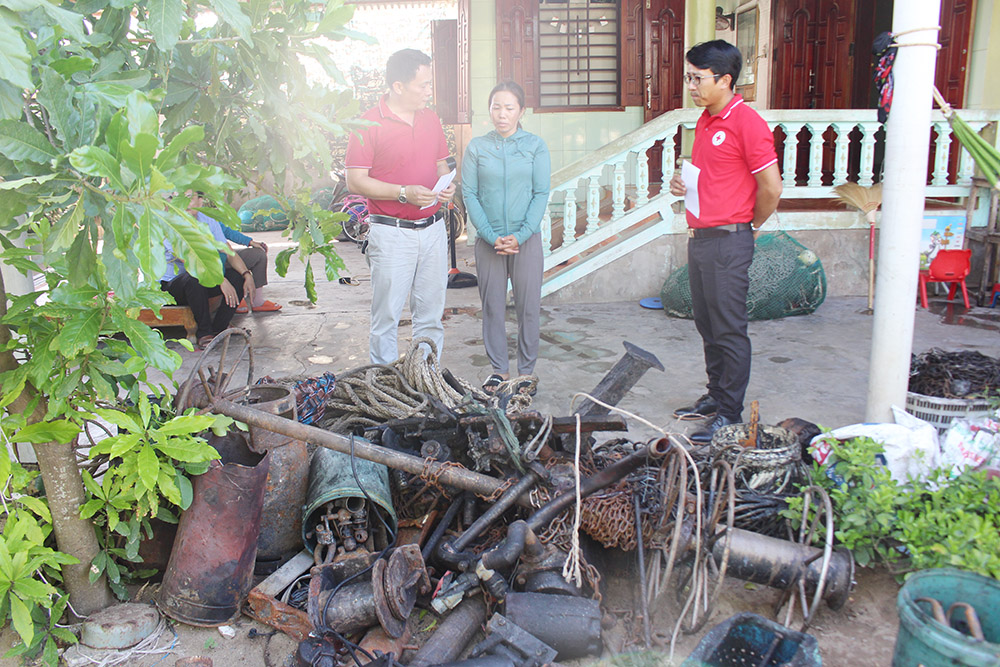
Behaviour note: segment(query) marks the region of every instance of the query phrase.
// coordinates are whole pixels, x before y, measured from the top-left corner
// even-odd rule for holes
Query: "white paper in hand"
[[[701,170],[688,160],[684,160],[682,164],[682,179],[685,185],[686,190],[685,197],[685,208],[696,218],[700,217],[700,205],[698,189],[698,184]]]
[[[440,176],[432,191],[436,195],[449,186],[456,176],[456,170],[454,168],[446,174]],[[429,208],[437,203],[438,199],[435,197],[435,201],[419,209],[422,210]]]

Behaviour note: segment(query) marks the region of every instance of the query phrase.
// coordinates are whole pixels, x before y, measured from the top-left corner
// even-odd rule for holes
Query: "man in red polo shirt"
[[[450,171],[446,161],[449,153],[438,115],[426,107],[432,96],[431,58],[418,51],[406,49],[394,53],[387,62],[386,81],[390,91],[361,117],[375,123],[350,137],[346,158],[346,177],[349,191],[369,198],[370,224],[366,254],[372,275],[372,296],[370,338],[371,363],[388,364],[398,359],[397,333],[398,323],[409,293],[413,339],[424,337],[431,339],[440,357],[444,335],[442,323],[448,272],[446,229],[440,204],[449,202],[456,191],[453,183],[437,194],[432,191],[439,177]]]
[[[691,163],[683,172],[676,172],[670,183],[671,194],[685,197],[689,230],[688,253],[689,280],[695,324],[703,340],[708,392],[690,406],[676,410],[674,416],[697,415],[715,418],[688,437],[697,444],[709,443],[718,428],[742,420],[743,402],[750,375],[751,345],[747,330],[748,316],[746,302],[749,284],[748,270],[753,257],[755,232],[776,209],[782,189],[773,137],[764,120],[733,91],[743,63],[739,49],[721,39],[698,44],[687,51],[685,81],[695,105],[706,108],[696,124]]]

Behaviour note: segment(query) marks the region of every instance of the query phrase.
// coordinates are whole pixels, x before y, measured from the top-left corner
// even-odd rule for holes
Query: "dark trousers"
[[[222,295],[221,286],[206,287],[187,272],[183,272],[169,282],[161,281],[161,288],[173,296],[177,305],[187,305],[191,310],[197,325],[197,335],[199,339],[207,335],[215,336],[225,330],[229,325],[235,312],[235,307],[230,307],[223,298],[213,317],[209,307],[209,298]],[[236,289],[238,294],[243,290],[244,282],[239,272],[227,265],[224,276]]]
[[[750,375],[751,359],[751,344],[747,331],[748,316],[746,302],[749,285],[748,270],[753,258],[754,238],[750,231],[740,231],[723,236],[703,238],[690,238],[688,244],[689,280],[695,324],[703,340],[708,392],[719,404],[719,414],[735,422],[741,421],[744,398]]]

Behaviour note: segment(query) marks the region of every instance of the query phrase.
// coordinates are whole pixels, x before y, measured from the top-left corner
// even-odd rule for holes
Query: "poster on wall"
[[[920,247],[920,269],[927,269],[931,261],[940,249],[962,249],[964,244],[964,236],[966,221],[965,215],[949,215],[924,216],[923,220]]]

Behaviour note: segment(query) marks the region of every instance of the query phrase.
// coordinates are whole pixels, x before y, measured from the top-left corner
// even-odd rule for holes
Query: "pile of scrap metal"
[[[514,410],[504,396],[484,398],[422,358],[409,369],[371,366],[352,375],[367,379],[336,396],[337,380],[297,387],[251,384],[229,392],[224,372],[206,378],[199,365],[178,398],[182,408],[193,406],[231,416],[250,428],[213,441],[224,457],[213,469],[234,469],[215,482],[206,474],[195,480],[195,500],[183,516],[158,601],[167,614],[191,624],[218,625],[236,616],[247,593],[246,613],[299,639],[298,664],[323,665],[376,663],[417,665],[460,664],[470,667],[533,666],[602,652],[601,574],[580,549],[580,532],[607,549],[636,552],[641,582],[637,613],[647,647],[653,640],[651,610],[670,610],[677,619],[673,634],[698,630],[709,616],[727,574],[788,591],[788,615],[798,599],[807,626],[822,599],[835,608],[844,604],[852,584],[853,560],[832,549],[832,511],[821,489],[806,490],[798,531],[779,536],[788,523],[778,517],[802,472],[797,438],[783,429],[754,425],[735,442],[694,450],[672,435],[641,444],[618,438],[598,443],[597,432],[627,430],[624,420],[608,412],[649,368],[663,368],[655,357],[626,342],[626,353],[573,416],[556,418],[523,409],[531,401],[523,391]],[[399,382],[394,389],[379,388],[400,409],[378,418],[361,392],[382,381],[371,373]],[[296,420],[296,401],[310,400],[310,420],[348,430],[340,433]],[[321,386],[336,414],[319,418],[311,392]],[[416,617],[429,613],[442,618],[425,641]],[[272,574],[250,591],[255,550],[258,571]],[[198,521],[199,496],[218,514]],[[369,406],[350,416],[350,396]],[[422,394],[416,376],[439,388]],[[227,339],[218,368],[225,368]],[[664,592],[676,591],[676,605]],[[250,470],[253,481],[237,478]]]

